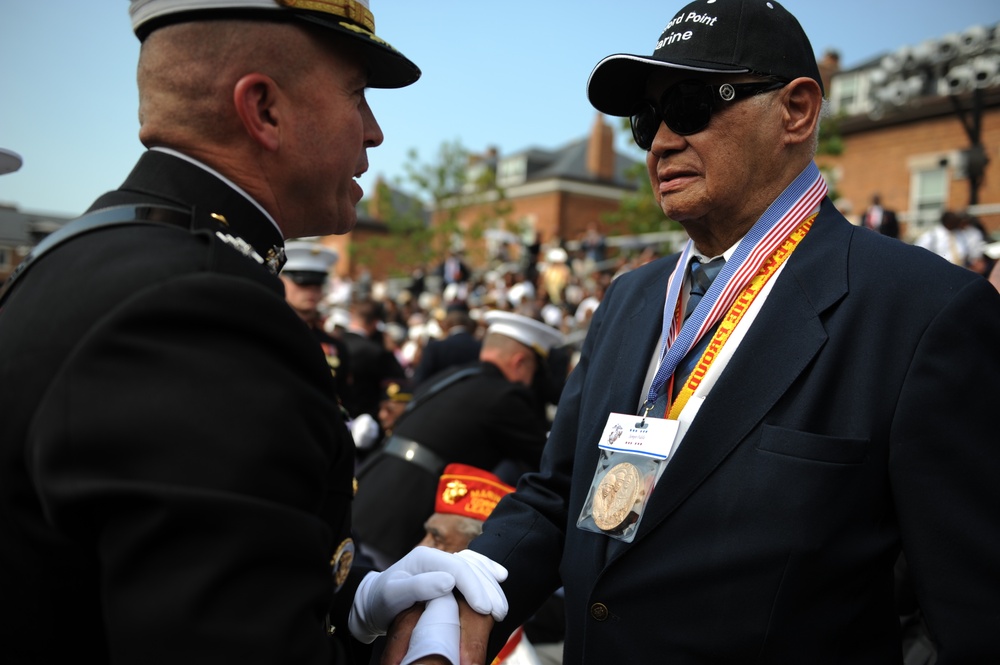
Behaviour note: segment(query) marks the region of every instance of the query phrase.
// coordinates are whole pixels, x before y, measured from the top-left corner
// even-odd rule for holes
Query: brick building
[[[841,69],[836,53],[825,53],[819,62],[833,117],[843,147],[839,155],[820,155],[817,161],[826,174],[839,207],[856,222],[877,193],[884,206],[898,212],[904,239],[912,240],[921,230],[936,221],[943,209],[966,210],[979,217],[988,231],[1000,237],[1000,24],[970,27],[965,31],[892,51],[849,69]],[[487,256],[499,238],[524,240],[536,236],[543,245],[576,240],[592,222],[609,237],[626,232],[606,225],[604,214],[617,210],[623,197],[638,187],[631,170],[637,160],[614,150],[614,128],[599,113],[587,135],[558,149],[532,148],[502,156],[494,149],[470,159],[468,181],[473,184],[486,171],[495,187],[459,193],[436,211],[419,211],[431,225],[452,213],[469,251]],[[380,186],[377,193],[359,204],[357,227],[349,234],[318,239],[341,254],[335,272],[356,277],[366,269],[375,280],[409,273],[411,266],[384,240],[391,234],[384,211],[387,204],[396,209],[420,207],[411,199]],[[27,213],[10,207],[0,208],[0,280],[13,269],[28,249],[67,218]],[[502,198],[504,214],[492,214]],[[479,224],[477,233],[462,233]]]
[[[614,130],[603,116],[598,114],[587,136],[556,149],[532,148],[502,156],[495,149],[470,157],[466,179],[470,189],[444,202],[437,211],[428,211],[430,224],[441,224],[447,216],[460,229],[454,243],[464,243],[464,248],[477,262],[494,252],[496,243],[511,240],[526,241],[535,237],[543,245],[578,239],[592,222],[605,234],[616,235],[621,229],[610,228],[603,218],[606,213],[617,210],[622,197],[638,187],[630,171],[638,162],[614,150]],[[341,253],[336,270],[338,274],[356,276],[359,270],[367,268],[375,279],[409,271],[407,267],[398,265],[391,253],[380,248],[378,240],[390,232],[379,211],[384,207],[376,195],[359,206],[359,224],[349,235],[324,237],[321,241]],[[486,189],[476,188],[473,183],[482,182],[486,171],[485,180],[496,184]],[[498,202],[502,203],[503,214],[496,213]],[[394,201],[396,207],[410,203]],[[376,187],[377,192],[386,193],[387,189]]]
[[[830,79],[826,87],[844,150],[838,157],[822,156],[817,161],[829,174],[840,208],[856,221],[877,193],[885,207],[898,211],[904,239],[912,240],[920,231],[938,220],[943,209],[965,210],[979,217],[989,232],[1000,233],[1000,36],[997,25],[971,27],[961,34],[951,34],[913,46],[907,46],[847,70],[837,70],[835,56],[824,63]]]

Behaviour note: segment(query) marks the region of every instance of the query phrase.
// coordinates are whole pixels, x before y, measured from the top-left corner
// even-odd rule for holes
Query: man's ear
[[[281,119],[278,107],[279,92],[276,82],[265,74],[252,73],[244,76],[238,80],[234,87],[233,93],[235,109],[240,118],[248,136],[266,150],[276,151],[280,144],[280,133],[279,120]]]
[[[811,140],[820,117],[822,108],[822,92],[816,81],[807,77],[801,77],[792,81],[783,89],[784,113],[784,127],[788,143],[801,143]]]

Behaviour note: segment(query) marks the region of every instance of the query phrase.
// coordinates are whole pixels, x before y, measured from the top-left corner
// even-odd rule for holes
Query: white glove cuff
[[[411,634],[409,646],[401,665],[411,665],[431,655],[438,655],[446,658],[454,665],[459,664],[461,634],[458,605],[454,595],[448,594],[427,602],[424,611],[418,620]]]

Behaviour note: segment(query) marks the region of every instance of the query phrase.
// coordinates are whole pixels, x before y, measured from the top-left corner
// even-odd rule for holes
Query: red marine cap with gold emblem
[[[459,515],[485,521],[500,500],[506,495],[514,491],[514,488],[502,482],[497,476],[476,467],[462,464],[448,464],[440,478],[436,499],[435,512]]]

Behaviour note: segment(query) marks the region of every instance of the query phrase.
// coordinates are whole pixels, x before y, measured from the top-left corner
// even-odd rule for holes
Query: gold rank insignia
[[[339,590],[346,580],[350,571],[353,562],[355,549],[354,543],[352,538],[345,538],[335,550],[330,563],[335,584],[335,590]]]
[[[269,249],[266,256],[264,258],[264,262],[271,273],[277,275],[286,260],[285,248],[277,245]]]

